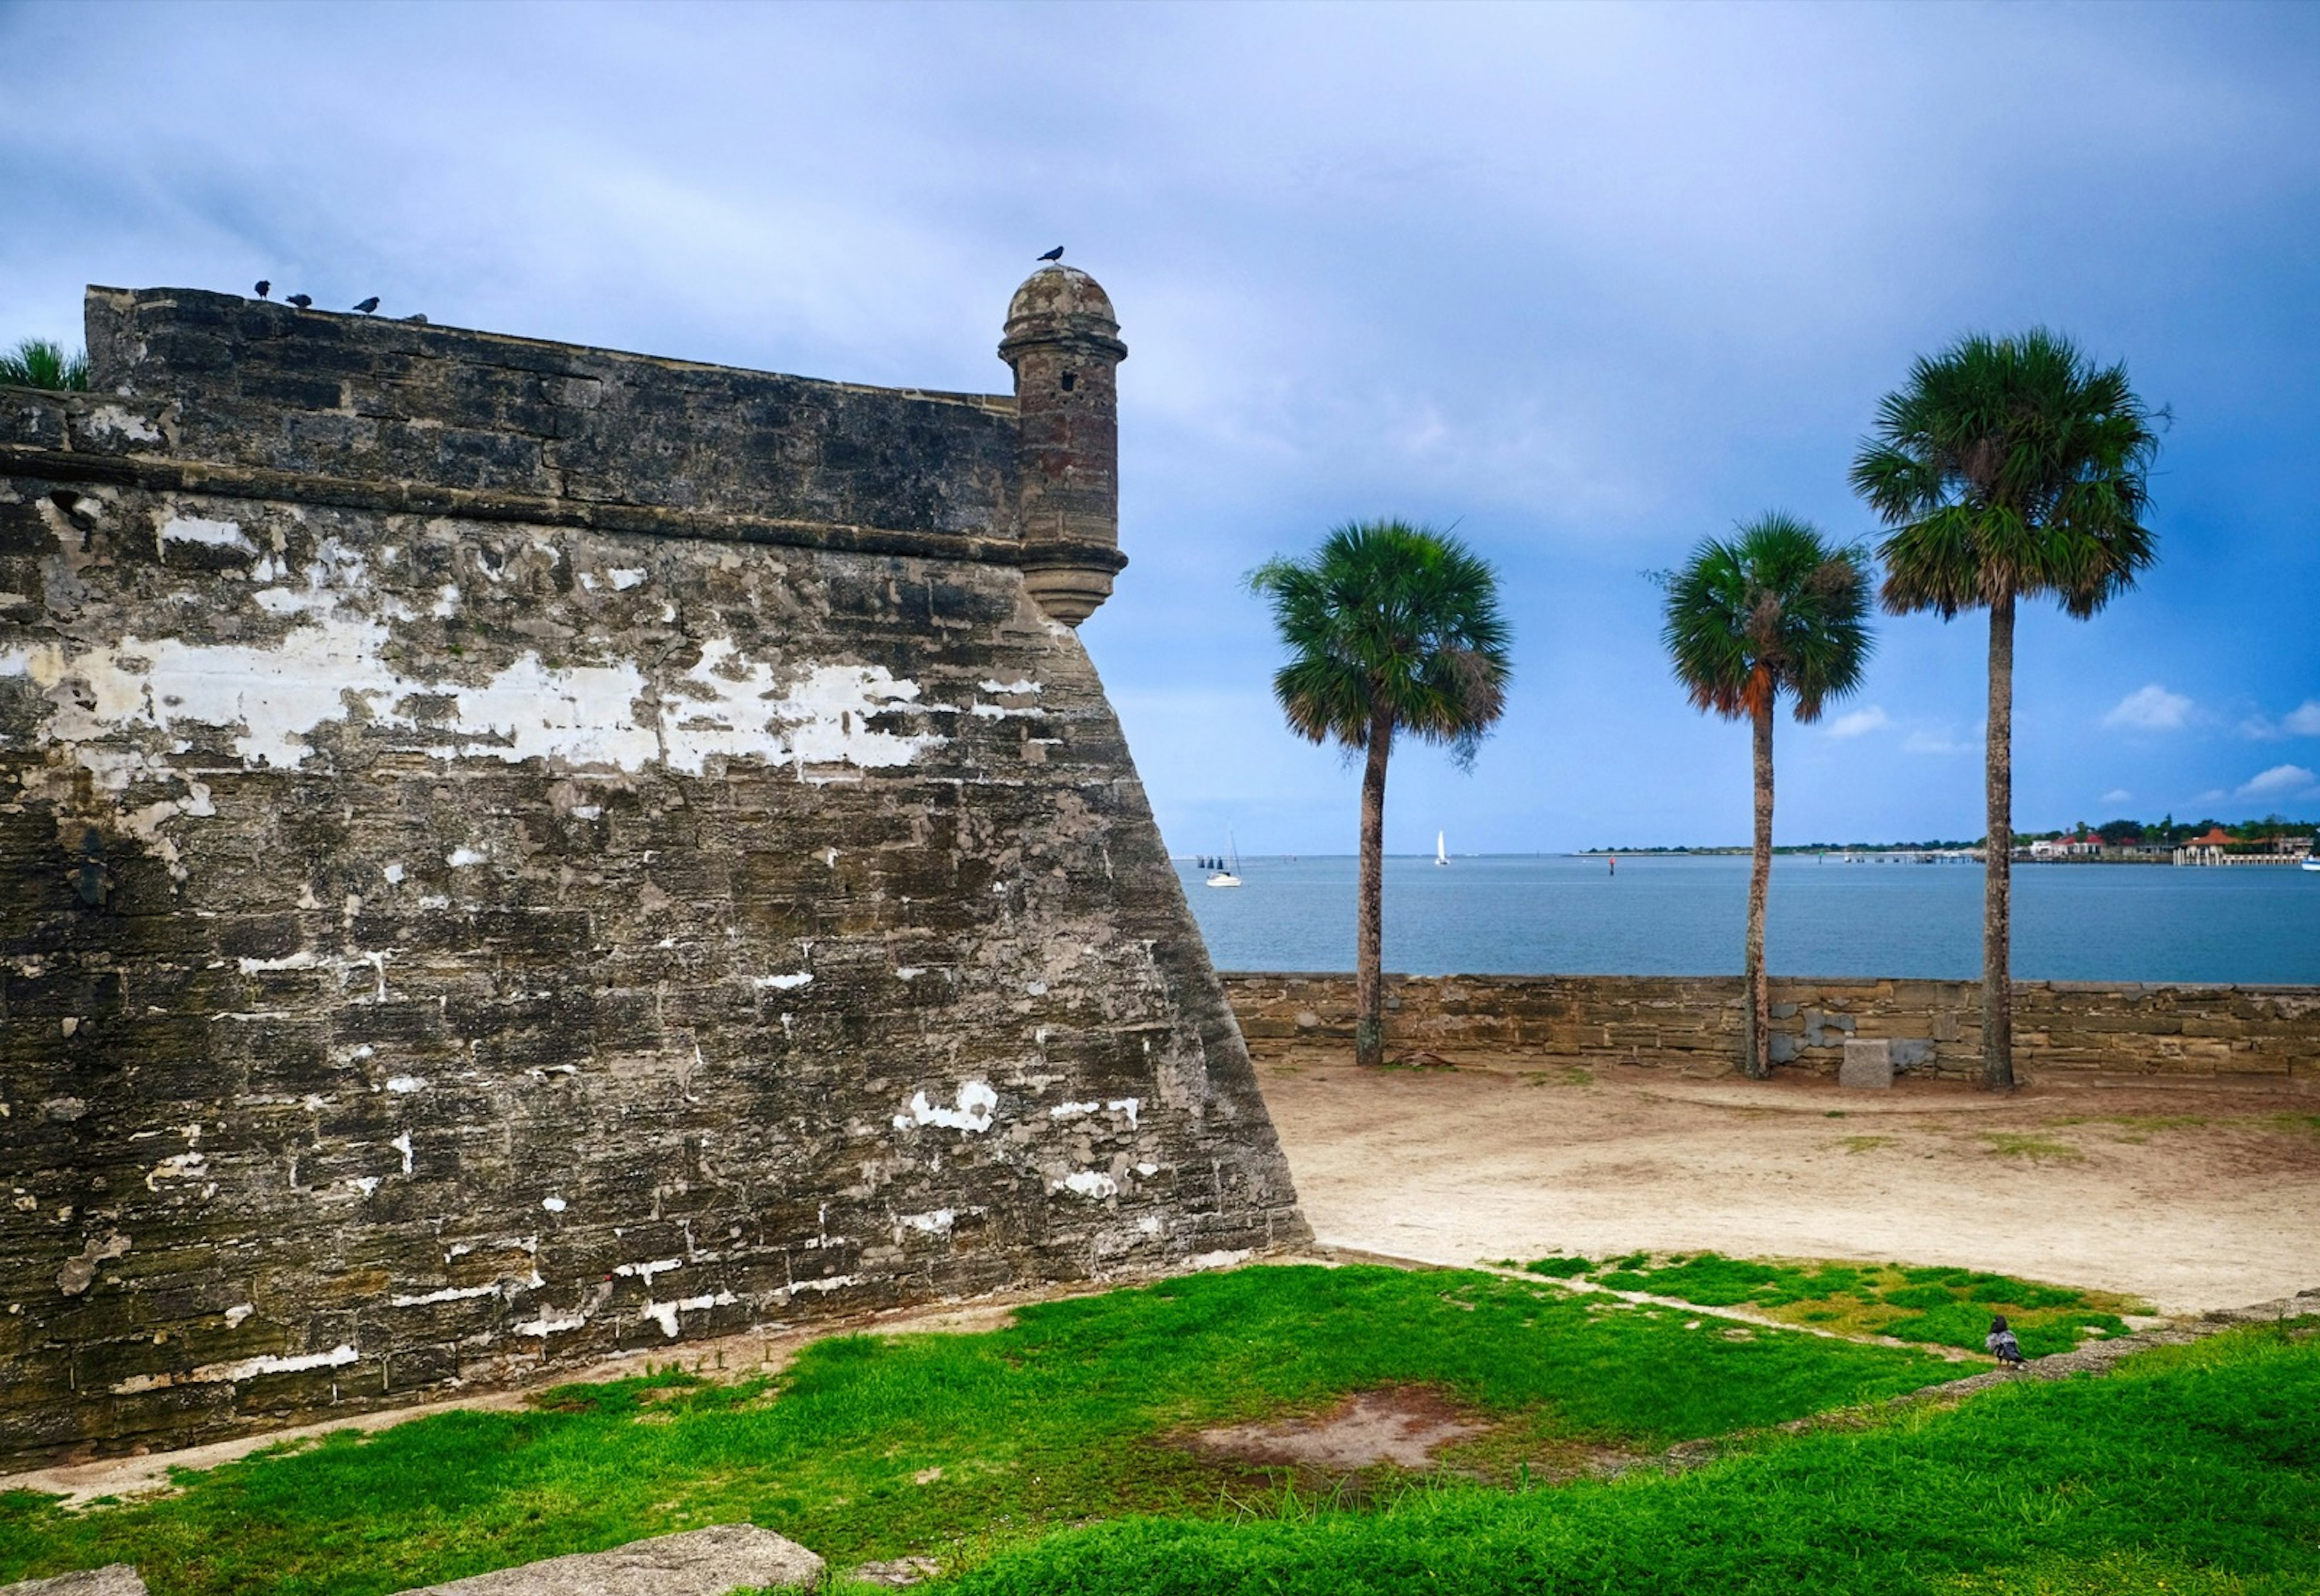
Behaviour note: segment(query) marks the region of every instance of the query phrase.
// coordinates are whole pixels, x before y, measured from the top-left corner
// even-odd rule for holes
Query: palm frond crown
[[[2143,522],[2161,413],[2152,413],[2132,390],[2124,364],[2099,367],[2065,337],[2041,327],[2014,338],[1967,335],[1940,355],[1917,358],[1903,388],[1884,397],[1851,470],[1852,484],[1890,530],[1878,549],[1886,568],[1882,602],[1894,613],[1932,609],[1945,617],[2014,595],[2051,594],[2074,617],[2092,615],[2156,559],[2155,538]]]
[[[1775,512],[1737,529],[1733,538],[1703,540],[1683,567],[1666,577],[1663,637],[1676,674],[1696,707],[1731,718],[1746,718],[1787,692],[1798,721],[1814,721],[1828,703],[1857,688],[1874,643],[1867,623],[1870,592],[1863,549],[1830,546],[1808,522]]]
[[[1381,721],[1391,736],[1404,731],[1448,748],[1459,764],[1470,766],[1483,737],[1502,714],[1510,674],[1509,630],[1500,612],[1494,570],[1459,540],[1423,526],[1385,520],[1349,522],[1334,530],[1307,560],[1274,558],[1248,574],[1249,588],[1266,598],[1290,658],[1273,676],[1274,694],[1291,729],[1314,742],[1335,741],[1350,749],[1365,748]]]
[[[85,391],[89,385],[86,356],[77,351],[68,356],[59,344],[47,340],[29,339],[21,341],[14,350],[0,353],[0,385],[58,391]]]

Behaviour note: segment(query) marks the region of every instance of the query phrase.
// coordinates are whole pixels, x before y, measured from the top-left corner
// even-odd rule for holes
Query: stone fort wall
[[[173,1444],[779,1322],[1026,1283],[1169,1268],[1306,1237],[1254,1076],[1097,676],[1074,630],[1118,570],[1112,369],[1124,352],[1101,291],[1078,272],[1044,270],[1019,294],[1006,331],[1015,396],[878,390],[168,290],[89,292],[90,394],[0,394],[0,1459]]]
[[[1397,1054],[1431,1052],[1448,1058],[1526,1060],[1736,1070],[1743,1043],[1741,977],[1579,976],[1454,976],[1427,978],[1387,976],[1387,1046]],[[2014,1059],[2025,1079],[2057,1071],[2236,1076],[2320,1084],[2320,987],[2016,982]],[[1896,1066],[1906,1072],[1978,1079],[1980,1058],[1979,982],[1773,977],[1772,1055],[1776,1064],[1835,1075],[1847,1039],[1890,1039]],[[1321,1046],[1349,1056],[1355,1006],[1351,975],[1231,973],[1223,981],[1248,1042],[1262,1055]]]

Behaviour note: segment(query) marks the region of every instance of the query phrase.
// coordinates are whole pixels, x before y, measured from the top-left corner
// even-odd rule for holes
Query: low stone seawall
[[[1393,1052],[1690,1066],[1737,1066],[1741,1044],[1743,984],[1738,976],[1387,976],[1387,1039]],[[2320,986],[2016,982],[2015,1062],[2025,1076],[2055,1069],[2320,1080]],[[1891,1039],[1896,1066],[1912,1072],[1966,1078],[1980,1066],[1980,983],[1894,979],[1794,979],[1772,981],[1774,1062],[1834,1075],[1847,1039]],[[1229,1002],[1252,1047],[1351,1047],[1355,981],[1350,974],[1227,972],[1223,977]]]

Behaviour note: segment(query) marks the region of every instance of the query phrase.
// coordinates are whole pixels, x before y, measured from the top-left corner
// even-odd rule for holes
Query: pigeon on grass
[[[2010,1329],[2004,1315],[1998,1315],[1993,1318],[1989,1333],[1985,1337],[1985,1347],[2006,1366],[2011,1367],[2023,1365],[2025,1360],[2016,1337]]]

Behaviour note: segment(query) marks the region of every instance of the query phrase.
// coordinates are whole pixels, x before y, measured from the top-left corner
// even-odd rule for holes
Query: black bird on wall
[[[304,310],[311,307],[313,301],[310,295],[304,294],[296,294],[287,297],[285,302],[299,309]]]
[[[376,312],[381,301],[378,296],[374,295],[358,302],[352,309],[366,315]]]
[[[258,279],[254,286],[256,295],[262,300],[269,296],[272,285],[268,279]]]
[[[1058,246],[1040,255],[1037,258],[1041,261],[1049,262],[1059,261],[1065,252],[1064,246]]]

